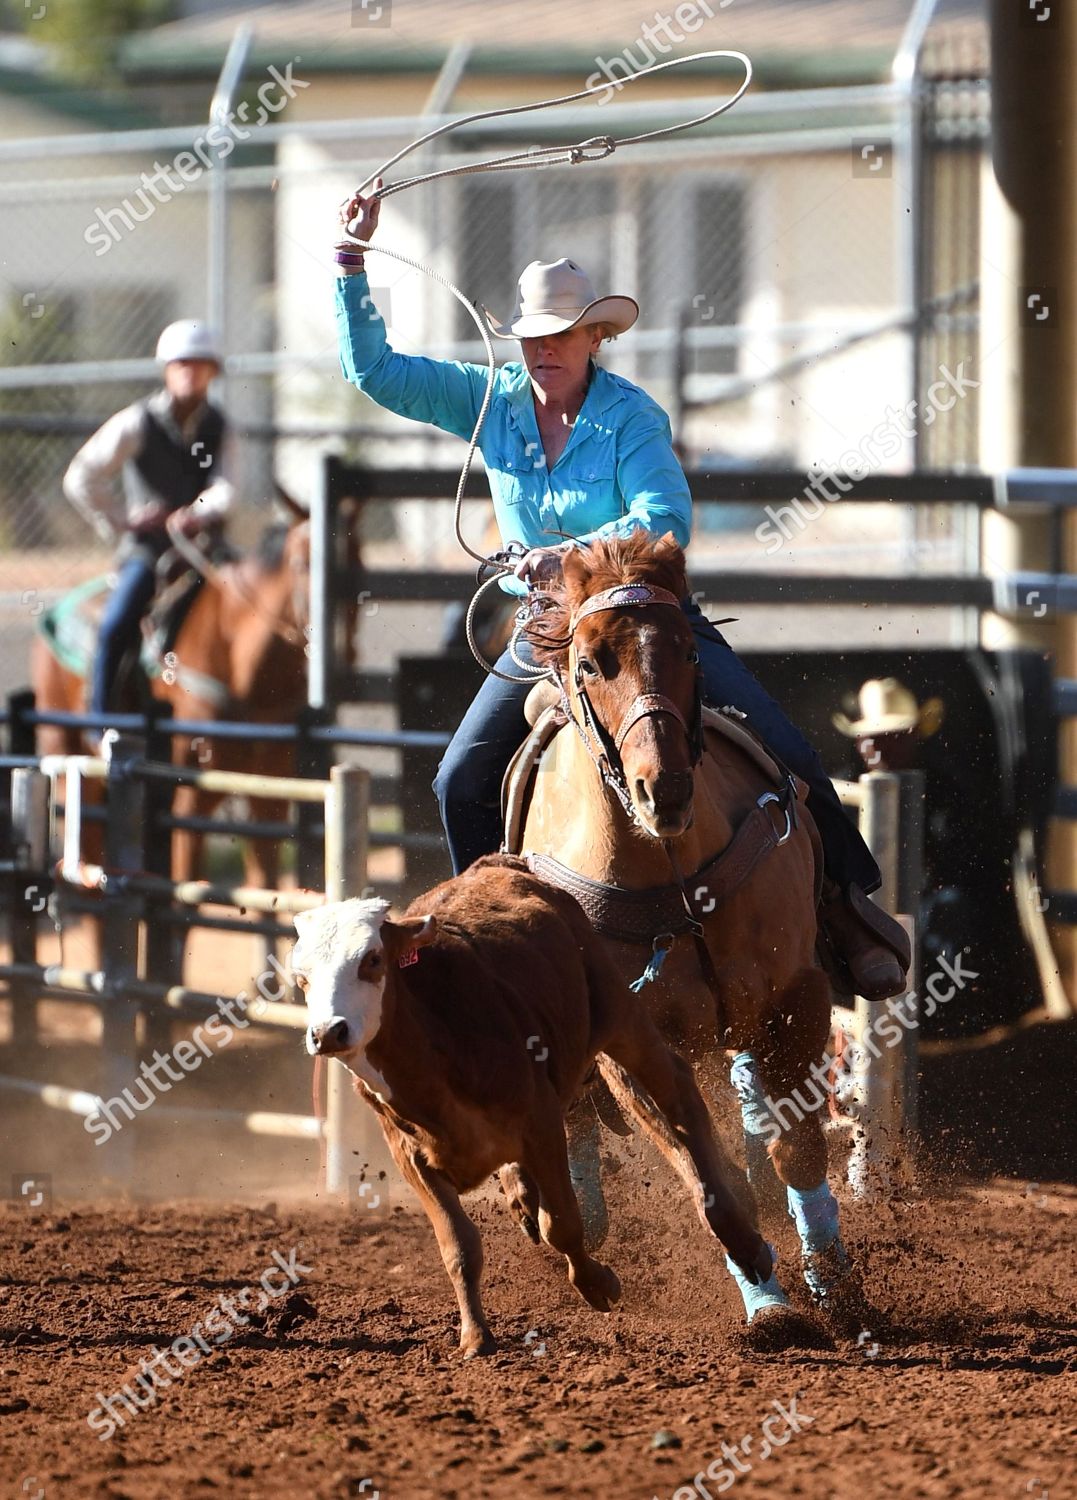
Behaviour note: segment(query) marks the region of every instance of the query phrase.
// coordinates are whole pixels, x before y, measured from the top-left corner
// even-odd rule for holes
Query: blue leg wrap
[[[604,1242],[609,1230],[608,1212],[601,1181],[601,1163],[599,1151],[599,1126],[593,1116],[587,1120],[574,1122],[568,1140],[570,1180],[580,1208],[584,1229],[585,1248],[592,1253]]]
[[[825,1250],[838,1238],[839,1230],[837,1203],[825,1179],[816,1188],[802,1192],[790,1186],[787,1190],[787,1199],[790,1217],[794,1220],[803,1249],[806,1255]]]
[[[776,1123],[762,1091],[754,1058],[750,1052],[740,1052],[733,1059],[730,1071],[730,1081],[740,1100],[746,1157],[747,1175],[760,1209],[765,1213],[780,1214],[783,1206],[782,1188],[767,1150],[768,1139],[773,1137],[773,1128]]]
[[[744,1303],[747,1320],[750,1325],[756,1314],[764,1308],[776,1306],[788,1306],[788,1300],[778,1280],[776,1271],[777,1255],[775,1248],[770,1246],[775,1266],[770,1277],[765,1283],[753,1285],[730,1257],[726,1256],[726,1267],[738,1285]]]
[[[825,1179],[815,1188],[804,1193],[789,1187],[787,1194],[790,1216],[795,1222],[803,1249],[803,1272],[805,1281],[815,1300],[825,1308],[838,1306],[836,1299],[859,1294],[859,1281],[849,1278],[851,1263],[839,1234],[838,1206]]]
[[[734,1057],[730,1071],[730,1081],[740,1100],[743,1125],[746,1136],[765,1136],[774,1123],[771,1112],[766,1103],[758,1077],[755,1061],[750,1052],[740,1052]]]

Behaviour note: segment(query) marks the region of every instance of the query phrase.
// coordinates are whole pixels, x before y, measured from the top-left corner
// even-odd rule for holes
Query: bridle
[[[664,693],[652,692],[637,694],[612,732],[602,723],[591,700],[579,658],[571,678],[580,710],[579,719],[573,711],[572,700],[562,677],[556,676],[563,711],[574,725],[604,785],[614,793],[632,823],[642,826],[629,789],[622,758],[622,749],[631,731],[646,719],[664,716],[673,718],[685,732],[691,756],[692,770],[701,762],[703,752],[702,673],[697,663],[691,723],[687,721],[678,705]],[[579,625],[588,617],[601,612],[662,606],[682,611],[682,603],[671,591],[646,583],[620,584],[587,598],[571,617],[567,631],[570,650]]]
[[[231,592],[247,608],[264,622],[274,634],[290,646],[306,649],[308,642],[307,630],[300,623],[303,612],[303,570],[289,560],[288,565],[293,573],[290,601],[295,619],[293,623],[277,612],[268,609],[242,578],[235,565],[224,568],[215,563],[194,539],[186,537],[179,528],[170,525],[166,528],[172,545],[179,554],[206,582],[224,592]]]

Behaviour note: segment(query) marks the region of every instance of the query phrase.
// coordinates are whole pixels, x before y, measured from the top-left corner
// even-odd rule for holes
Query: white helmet
[[[157,343],[156,360],[163,365],[175,360],[209,360],[220,366],[222,361],[216,336],[206,323],[195,320],[179,320],[168,325],[162,332]]]

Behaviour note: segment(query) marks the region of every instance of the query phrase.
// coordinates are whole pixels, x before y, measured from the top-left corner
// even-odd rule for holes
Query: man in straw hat
[[[596,363],[602,341],[629,330],[639,316],[639,305],[628,295],[599,296],[584,270],[571,258],[528,264],[519,279],[516,306],[504,322],[486,316],[496,337],[520,340],[522,359],[498,369],[480,442],[502,539],[526,550],[516,570],[518,592],[556,576],[566,549],[643,529],[657,538],[670,531],[683,548],[690,540],[693,500],[673,449],[668,416],[642,389]],[[823,844],[828,878],[822,920],[857,992],[877,1000],[903,991],[909,956],[904,936],[864,895],[880,886],[879,868],[844,811],[815,751],[760,685],[690,598],[683,603],[696,639],[708,703],[737,706],[772,750],[811,787],[810,804]],[[487,370],[477,365],[401,355],[387,344],[384,322],[372,307],[362,254],[352,238],[370,240],[378,225],[380,201],[355,193],[341,206],[335,256],[338,273],[336,303],[342,368],[347,379],[385,408],[467,439],[472,433],[486,390]],[[508,761],[527,731],[522,708],[529,686],[489,675],[466,713],[438,769],[435,785],[454,869],[459,872],[501,843],[500,788]],[[507,652],[498,669],[519,675]]]
[[[844,713],[832,714],[832,722],[844,735],[856,741],[858,754],[868,770],[899,771],[913,768],[918,762],[922,741],[932,737],[942,725],[945,707],[939,697],[930,698],[920,705],[915,695],[895,677],[865,680],[859,691],[858,700],[859,718],[852,720]]]

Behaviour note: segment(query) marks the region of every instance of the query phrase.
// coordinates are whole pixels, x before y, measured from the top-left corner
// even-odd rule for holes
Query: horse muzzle
[[[648,833],[659,839],[677,838],[691,826],[694,806],[694,776],[691,770],[679,771],[663,771],[653,778],[637,777],[632,788],[633,801],[642,825]]]

